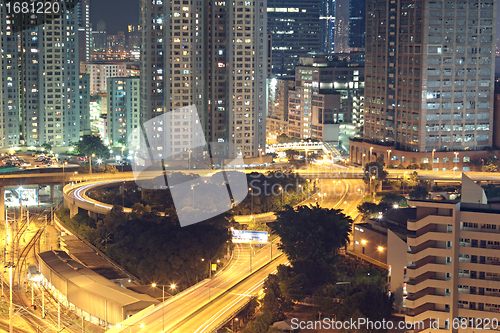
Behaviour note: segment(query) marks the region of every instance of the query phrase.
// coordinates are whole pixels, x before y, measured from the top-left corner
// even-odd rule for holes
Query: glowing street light
[[[89,158],[89,174],[92,174],[92,157],[95,157],[96,156],[94,153],[90,155]]]
[[[161,285],[162,289],[162,303],[166,302],[165,301],[165,285]],[[165,330],[164,327],[164,304],[162,304],[162,317],[163,331]],[[172,283],[169,287],[170,287],[171,290],[175,290],[176,286],[176,285]],[[156,288],[158,285],[156,283],[152,283],[151,287]],[[143,327],[142,325],[141,327]]]

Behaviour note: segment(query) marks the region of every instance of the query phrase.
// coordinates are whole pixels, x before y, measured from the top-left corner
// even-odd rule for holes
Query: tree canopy
[[[429,192],[427,188],[424,186],[416,186],[409,194],[410,199],[416,199],[418,200],[425,199],[429,196]]]
[[[108,159],[110,156],[109,147],[105,146],[100,137],[92,135],[84,135],[81,140],[76,143],[75,147],[79,153],[86,156],[90,156],[94,153],[98,159],[99,158]]]
[[[151,212],[151,208],[137,203],[133,208],[133,212],[128,214],[123,213],[121,206],[115,206],[103,219],[96,222],[85,214],[78,214],[70,220],[67,208],[58,212],[58,216],[73,229],[100,249],[130,272],[140,278],[143,283],[148,284],[152,283],[167,284],[174,282],[182,288],[186,288],[208,276],[210,260],[221,259],[228,250],[230,236],[228,231],[229,225],[228,215],[221,215],[200,223],[185,227],[180,227],[174,209],[166,216],[160,216]]]
[[[277,219],[271,226],[272,231],[280,237],[280,247],[286,254],[294,268],[296,274],[306,273],[308,280],[306,284],[312,287],[323,284],[331,274],[332,266],[338,250],[348,244],[353,221],[340,210],[323,208],[318,205],[302,206],[296,208],[288,207],[283,211],[277,213]]]

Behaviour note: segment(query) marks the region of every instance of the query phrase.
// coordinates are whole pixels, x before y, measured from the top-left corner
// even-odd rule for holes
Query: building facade
[[[299,63],[300,57],[306,57],[310,52],[317,53],[322,51],[321,32],[321,25],[322,21],[319,20],[322,0],[307,1],[293,0],[289,1],[285,0],[268,0],[267,12],[268,20],[268,30],[271,36],[272,60],[272,74],[279,77],[289,76],[294,77],[294,69]]]
[[[73,6],[69,3],[62,8],[64,14],[39,17],[45,21],[32,20],[24,22],[23,28],[19,30],[11,29],[8,23],[15,23],[6,18],[1,30],[4,47],[2,59],[3,77],[3,103],[8,116],[3,119],[9,121],[5,128],[17,133],[17,135],[5,133],[7,139],[1,141],[4,147],[21,145],[36,146],[47,143],[55,147],[70,146],[72,142],[78,141],[81,131],[81,119],[88,119],[87,108],[80,110],[80,81],[78,63],[79,59],[78,6]],[[18,59],[14,64],[10,59]],[[14,102],[20,108],[14,107]]]
[[[100,52],[105,52],[106,50],[106,43],[107,39],[106,26],[105,22],[101,19],[96,25],[92,32],[93,40],[94,41],[93,46],[93,51]]]
[[[447,150],[453,151],[491,147],[493,142],[493,97],[495,32],[497,3],[493,1],[467,1],[463,0],[445,1],[434,0],[414,1],[366,0],[366,80],[364,140],[375,144],[392,145],[401,150],[424,152]]]
[[[90,113],[90,74],[79,74],[79,91],[80,99],[79,97],[80,117],[80,136],[87,135],[91,135],[90,118],[91,120]]]
[[[82,62],[80,65],[80,72],[88,74],[90,77],[90,94],[92,95],[106,93],[107,89],[107,79],[115,77],[132,77],[134,76],[139,77],[140,73],[138,64],[130,62]]]
[[[126,77],[122,78],[107,78],[107,90],[108,108],[106,126],[107,139],[110,145],[115,146],[119,144],[127,145],[128,136],[132,133],[134,129],[139,127],[140,113],[140,97],[139,95],[140,77]]]
[[[349,0],[349,47],[350,51],[365,51],[366,24],[366,0]]]
[[[431,332],[430,324],[434,322],[435,329],[452,332],[472,332],[483,327],[476,326],[480,321],[485,324],[485,319],[497,318],[500,311],[500,229],[499,217],[500,211],[497,205],[488,205],[483,189],[463,174],[462,195],[461,201],[409,201],[409,205],[417,207],[416,219],[408,221],[408,265],[404,268],[405,282],[403,290],[403,305],[406,309],[406,322],[423,321],[426,325],[418,331]],[[468,327],[461,326],[459,331],[453,324],[454,319],[463,321]]]
[[[362,54],[346,54],[342,55],[319,55],[315,57],[302,58],[300,64],[296,69],[295,88],[295,97],[289,96],[289,131],[291,136],[303,138],[308,138],[309,130],[300,134],[293,129],[293,122],[299,121],[303,127],[302,117],[311,121],[309,110],[318,106],[317,110],[319,118],[324,124],[333,123],[344,125],[353,125],[356,130],[351,134],[351,138],[362,131],[363,121],[364,63]],[[291,105],[291,99],[297,102],[297,95],[301,99],[300,103],[304,106]],[[312,101],[306,101],[308,95]],[[338,97],[340,103],[336,102]],[[320,114],[324,113],[323,118]]]
[[[141,57],[141,121],[145,122],[151,120],[164,113],[192,105],[196,106],[207,142],[225,143],[226,148],[215,149],[215,154],[230,158],[240,153],[245,157],[257,157],[265,144],[265,121],[267,108],[266,91],[268,46],[267,25],[267,3],[243,1],[232,3],[221,2],[207,3],[197,1],[188,6],[180,4],[180,1],[174,1],[171,5],[151,4],[147,1],[141,1],[142,52]],[[192,138],[203,133],[173,134],[179,136],[177,146],[172,147],[175,158],[188,159]],[[183,124],[174,121],[172,131],[182,131]],[[169,135],[162,130],[159,136]],[[172,16],[172,21],[163,19]]]
[[[79,62],[91,61],[91,54],[92,50],[91,39],[90,14],[90,0],[80,0],[77,5],[78,17],[78,25],[79,45],[78,43],[79,51]]]

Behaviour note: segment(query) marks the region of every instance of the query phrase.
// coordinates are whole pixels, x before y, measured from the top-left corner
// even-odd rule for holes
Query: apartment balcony
[[[414,278],[427,272],[450,273],[451,273],[451,263],[443,263],[429,262],[418,266],[416,265],[407,267],[408,274],[407,274],[409,278]]]
[[[425,305],[415,309],[407,308],[405,319],[406,322],[410,321],[412,322],[425,320],[429,318],[433,318],[434,320],[438,319],[444,323],[446,319],[448,319],[450,311],[449,309],[436,309],[433,304],[427,304],[427,306]]]
[[[407,224],[407,228],[412,231],[416,231],[425,227],[431,224],[450,225],[454,225],[455,219],[453,216],[433,214],[430,214],[418,220],[416,219],[408,219]]]
[[[484,233],[491,234],[500,234],[500,230],[498,229],[494,229],[478,228],[464,227],[460,227],[460,231],[467,232],[467,231],[474,232]]]
[[[428,288],[430,288],[451,289],[451,278],[445,279],[431,278],[427,279],[416,282],[418,280],[414,279],[411,279],[407,284],[407,292],[410,293],[415,293],[421,290]]]
[[[453,237],[451,232],[445,232],[431,231],[423,234],[419,236],[412,235],[407,237],[407,243],[410,247],[419,245],[429,241],[453,241]]]
[[[422,259],[430,256],[445,257],[451,257],[451,250],[450,252],[451,246],[450,248],[446,247],[439,247],[431,246],[433,247],[428,247],[420,251],[416,252],[408,252],[407,257],[408,261],[418,262],[418,261]]]
[[[415,299],[411,296],[407,297],[406,302],[406,307],[409,308],[417,308],[424,305],[428,303],[433,304],[449,304],[451,301],[450,297],[450,293],[443,294],[431,293],[426,295],[425,295]]]

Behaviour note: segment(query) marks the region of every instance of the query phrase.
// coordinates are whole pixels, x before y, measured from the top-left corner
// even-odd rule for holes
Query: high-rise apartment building
[[[19,106],[20,102],[19,90],[20,80],[18,63],[19,47],[17,40],[20,38],[20,32],[16,31],[15,26],[17,22],[13,22],[13,15],[9,15],[4,6],[0,6],[0,20],[2,48],[1,69],[2,80],[0,84],[2,88],[0,97],[2,108],[0,120],[0,148],[6,148],[19,146],[21,137],[20,130],[20,110]],[[32,66],[37,68],[37,63]]]
[[[94,44],[93,42],[93,50],[97,51],[98,52],[105,52],[106,50],[107,36],[106,29],[106,25],[104,21],[100,20],[96,25],[95,29],[93,28],[92,32]]]
[[[79,0],[77,6],[78,16],[78,20],[79,56],[79,62],[87,61],[91,61],[91,38],[90,15],[90,0]]]
[[[136,25],[128,25],[127,30],[128,34],[126,43],[129,51],[140,51],[140,39],[141,35],[140,30],[140,26]]]
[[[140,77],[132,77],[114,78],[112,77],[107,79],[107,95],[108,103],[107,122],[106,120],[107,128],[106,132],[109,144],[115,146],[121,143],[126,145],[128,137],[139,125],[140,117],[140,97],[139,93],[140,81]]]
[[[268,18],[268,31],[271,35],[272,59],[272,73],[277,76],[294,76],[294,68],[299,62],[300,57],[306,57],[310,52],[317,53],[322,51],[321,32],[321,25],[322,21],[319,20],[322,1],[320,0],[307,1],[293,0],[268,0],[267,14]]]
[[[297,107],[289,105],[289,129],[290,135],[301,138],[318,137],[314,132],[314,127],[299,133],[293,130],[293,123],[299,123],[303,126],[315,118],[321,119],[316,126],[321,123],[327,124],[335,123],[341,126],[353,124],[355,133],[351,133],[351,138],[360,132],[363,125],[364,91],[364,77],[363,54],[359,54],[331,55],[319,55],[315,57],[301,58],[300,66],[296,67],[295,90],[296,97],[290,96],[289,99],[300,100],[301,106]],[[339,103],[335,102],[338,94]]]
[[[80,136],[85,135],[91,135],[90,118],[90,75],[81,73],[79,76],[79,92],[80,122]]]
[[[90,78],[90,94],[93,95],[101,93],[106,93],[107,89],[107,78],[119,77],[140,76],[138,65],[137,63],[127,62],[84,62],[80,64],[80,72],[89,74]]]
[[[350,51],[364,51],[365,47],[366,27],[366,0],[349,0],[349,45]]]
[[[492,329],[485,325],[486,321],[497,320],[500,309],[500,225],[499,221],[500,211],[497,205],[488,204],[483,188],[462,174],[462,193],[461,200],[417,200],[407,202],[411,206],[416,207],[416,219],[408,221],[409,235],[407,239],[408,249],[407,257],[408,265],[404,269],[403,304],[406,308],[406,322],[423,322],[425,327],[415,327],[420,331],[472,332],[483,329]],[[431,321],[434,329],[431,329]]]
[[[126,46],[125,33],[122,31],[118,31],[116,35],[107,35],[106,40],[106,51],[109,52],[124,52],[126,48]]]
[[[367,0],[366,39],[366,75],[364,140],[376,144],[389,145],[401,150],[424,152],[484,149],[492,146],[493,130],[494,50],[497,2],[492,0],[457,0],[449,1],[429,0],[421,1]]]
[[[38,146],[46,142],[54,146],[68,146],[79,139],[82,119],[89,119],[84,110],[80,110],[80,80],[78,66],[79,57],[78,34],[78,6],[70,6],[69,2],[63,7],[64,15],[47,15],[26,21],[17,20],[2,12],[1,36],[3,45],[2,56],[2,104],[4,112],[2,119],[2,138],[0,146],[5,148],[19,145]]]
[[[321,45],[320,45],[322,53],[335,53],[335,43],[336,11],[337,7],[335,1],[336,0],[322,0],[320,6],[320,33]]]
[[[148,1],[141,1],[142,54],[141,59],[141,121],[145,122],[167,112],[191,105],[196,105],[207,142],[229,143],[232,148],[214,153],[227,157],[231,157],[240,152],[244,157],[256,157],[265,144],[265,137],[267,58],[267,5],[265,1],[260,2],[238,1],[234,3],[220,2],[206,3],[200,0],[187,5],[179,0],[175,0],[170,4],[163,4],[160,0],[153,4]],[[159,138],[170,134],[174,143],[172,153],[178,158],[188,159],[194,137],[200,133],[183,133],[183,120],[173,121],[172,133],[166,133],[161,126],[157,127]],[[164,19],[171,16],[171,20]]]

